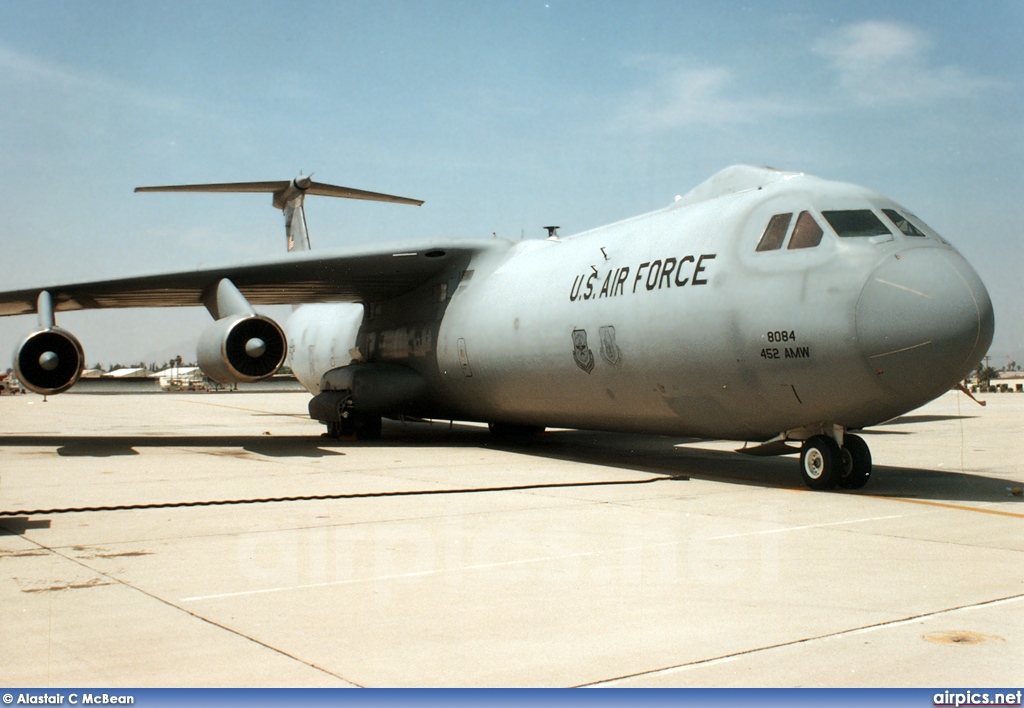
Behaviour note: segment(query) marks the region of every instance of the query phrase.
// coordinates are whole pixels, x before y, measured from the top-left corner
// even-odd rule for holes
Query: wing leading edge
[[[204,293],[223,279],[228,278],[252,305],[380,301],[408,293],[448,269],[465,266],[475,254],[499,248],[502,242],[492,241],[449,240],[408,246],[400,244],[387,249],[364,249],[296,254],[265,261],[72,284],[48,285],[0,293],[0,317],[36,313],[38,295],[44,291],[51,293],[54,311],[119,308],[202,306]]]

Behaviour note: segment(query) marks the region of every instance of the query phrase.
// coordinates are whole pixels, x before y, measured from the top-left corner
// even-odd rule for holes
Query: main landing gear
[[[805,441],[800,455],[800,468],[804,481],[811,489],[820,490],[835,488],[848,489],[859,489],[867,483],[870,477],[872,464],[870,451],[863,439],[855,435],[846,434],[842,448],[831,436],[821,435],[813,436]]]
[[[382,432],[382,417],[373,415],[356,413],[349,413],[348,417],[343,417],[340,422],[327,422],[327,436],[340,439],[350,438],[354,437],[358,440],[369,441],[380,439]]]

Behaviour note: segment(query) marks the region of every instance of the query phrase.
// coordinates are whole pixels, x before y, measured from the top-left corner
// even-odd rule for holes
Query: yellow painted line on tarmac
[[[293,415],[288,413],[278,413],[274,411],[270,411],[263,409],[257,409],[235,406],[212,402],[188,400],[187,403],[217,407],[241,411],[248,412],[287,416]]]
[[[967,506],[963,505],[914,499],[884,496],[876,497],[877,498],[892,501],[958,510],[1002,516],[1017,518],[1024,518],[1024,513],[1019,513],[986,508]]]

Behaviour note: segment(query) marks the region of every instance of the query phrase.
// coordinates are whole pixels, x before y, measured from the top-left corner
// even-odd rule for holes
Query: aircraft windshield
[[[872,211],[866,209],[862,210],[825,211],[821,213],[839,237],[868,237],[880,235],[891,235],[890,231]]]
[[[883,209],[882,211],[905,236],[924,237],[925,233],[907,217],[893,209]]]

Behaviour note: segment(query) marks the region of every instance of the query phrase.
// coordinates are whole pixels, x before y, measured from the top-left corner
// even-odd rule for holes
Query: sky
[[[422,208],[310,197],[307,212],[313,249],[447,237],[542,238],[544,225],[556,222],[568,235],[658,208],[729,164],[766,165],[864,185],[904,204],[955,245],[978,271],[991,293],[997,318],[991,365],[1024,362],[1024,253],[1019,236],[1024,210],[1024,2],[724,2],[560,0],[260,2],[0,2],[0,195],[0,290],[271,257],[284,251],[283,219],[266,195],[133,194],[135,186],[220,181],[281,180],[312,173],[320,181],[426,200]],[[211,320],[204,309],[58,313],[58,323],[80,337],[90,365],[193,358],[195,342]],[[9,352],[35,325],[35,316],[0,319],[0,352]]]

